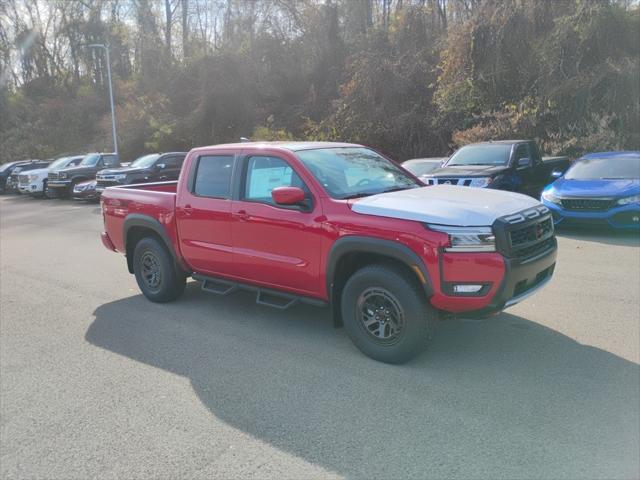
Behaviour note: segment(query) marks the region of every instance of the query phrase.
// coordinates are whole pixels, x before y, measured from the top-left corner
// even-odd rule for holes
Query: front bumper
[[[43,189],[43,186],[42,182],[30,182],[32,183],[24,184],[19,184],[18,188],[20,192],[20,193],[27,194],[31,194],[42,193]]]
[[[560,206],[542,199],[542,203],[551,210],[555,225],[562,226],[602,226],[625,230],[636,229],[640,229],[640,204],[631,204],[612,208],[608,210],[600,211],[573,211],[567,210]]]
[[[71,184],[71,180],[52,180],[48,182],[48,187],[53,188],[69,188]]]
[[[447,261],[446,255],[440,263],[441,274],[440,291],[433,295],[431,302],[433,306],[443,311],[467,317],[491,315],[516,304],[535,293],[550,280],[554,272],[557,255],[557,240],[553,237],[549,248],[529,258],[508,258],[496,253],[460,254],[444,254],[458,256],[455,260]],[[444,293],[446,284],[455,284],[484,283],[488,287],[477,296],[448,295]],[[466,255],[467,259],[460,256]]]

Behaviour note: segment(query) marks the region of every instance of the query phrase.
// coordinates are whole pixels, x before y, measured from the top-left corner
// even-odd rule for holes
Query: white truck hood
[[[497,218],[541,205],[536,199],[520,194],[497,190],[461,186],[437,185],[375,195],[356,200],[352,205],[352,211],[362,214],[410,220],[433,224],[455,226],[490,226]]]
[[[48,168],[43,168],[39,169],[35,169],[27,171],[24,172],[25,175],[37,175],[42,178],[47,177],[49,170]],[[24,174],[21,171],[20,174]]]

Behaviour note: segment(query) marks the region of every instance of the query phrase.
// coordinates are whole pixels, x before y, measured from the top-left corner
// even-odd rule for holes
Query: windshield
[[[597,158],[581,159],[574,163],[565,175],[566,179],[590,180],[601,179],[640,179],[640,155],[638,156],[629,156],[614,158]]]
[[[80,164],[82,166],[95,166],[98,162],[100,158],[100,154],[90,154],[85,156],[82,160]]]
[[[18,162],[8,162],[10,163],[6,163],[0,166],[0,172],[3,172],[7,170],[11,167],[17,163]]]
[[[342,199],[371,195],[388,191],[419,187],[420,185],[411,177],[390,161],[369,149],[361,147],[345,147],[308,150],[296,152],[298,157],[324,187],[331,197]]]
[[[508,144],[497,144],[493,145],[473,145],[463,147],[454,153],[447,164],[447,166],[466,165],[480,165],[505,166],[508,164],[512,146]]]
[[[159,158],[160,154],[151,154],[140,157],[133,162],[132,161],[131,167],[143,168],[147,168],[153,165],[155,161]]]
[[[55,161],[48,166],[48,169],[62,168],[62,167],[66,166],[67,162],[69,162],[69,157],[64,157]]]

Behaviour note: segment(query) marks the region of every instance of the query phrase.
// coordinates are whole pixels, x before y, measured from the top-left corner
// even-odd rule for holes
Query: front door
[[[320,259],[321,225],[318,218],[321,214],[321,206],[287,160],[272,156],[253,155],[243,159],[239,198],[233,202],[233,222],[232,233],[234,257],[234,269],[237,275],[248,281],[285,289],[312,296],[320,295],[319,264]],[[274,203],[271,197],[271,190],[283,186],[294,186],[302,188],[307,194],[308,206],[281,206]]]
[[[235,162],[235,155],[231,152],[217,152],[212,155],[201,155],[192,164],[187,186],[176,199],[176,219],[180,236],[180,249],[186,261],[196,272],[214,275],[233,275],[231,243],[231,188],[232,174]]]

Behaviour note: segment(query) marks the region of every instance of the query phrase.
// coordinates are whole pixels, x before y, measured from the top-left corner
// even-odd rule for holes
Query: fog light
[[[640,217],[638,216],[633,216],[632,219],[633,222],[640,222]]]
[[[482,289],[483,285],[465,284],[461,284],[457,285],[454,285],[453,288],[454,293],[463,293],[470,294],[479,292]]]

